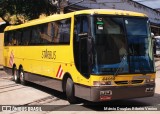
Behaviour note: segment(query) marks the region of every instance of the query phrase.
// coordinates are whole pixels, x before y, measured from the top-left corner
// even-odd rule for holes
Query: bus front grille
[[[114,82],[118,85],[122,85],[135,84],[140,84],[144,81],[142,80],[131,80],[129,81],[116,81]]]

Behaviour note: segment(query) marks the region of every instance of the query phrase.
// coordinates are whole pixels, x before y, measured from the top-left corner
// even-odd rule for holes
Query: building
[[[160,13],[159,11],[146,6],[134,1],[130,0],[85,0],[82,2],[78,2],[81,0],[68,0],[70,5],[71,4],[77,3],[79,4],[72,5],[67,9],[71,10],[84,9],[88,9],[92,8],[97,9],[114,9],[127,10],[132,11],[139,12],[147,14],[151,23],[151,30],[154,34],[159,35],[160,35]]]
[[[160,13],[160,8],[157,8],[159,9],[155,9],[158,10]]]

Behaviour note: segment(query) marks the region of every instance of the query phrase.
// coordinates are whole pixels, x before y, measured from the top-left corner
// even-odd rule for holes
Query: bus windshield
[[[151,38],[148,25],[148,19],[146,18],[135,18],[137,17],[132,18],[128,17],[128,18],[101,16],[94,16],[93,19],[94,32],[93,33],[94,42],[95,64],[92,70],[92,73],[97,74],[115,74],[115,72],[119,74],[136,73],[149,73],[154,72],[153,58],[151,42]]]

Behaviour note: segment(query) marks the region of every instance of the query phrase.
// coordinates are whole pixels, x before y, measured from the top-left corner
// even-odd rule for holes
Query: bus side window
[[[10,33],[6,32],[4,34],[4,45],[7,46],[9,45],[9,34]]]
[[[41,43],[40,32],[40,27],[39,29],[37,25],[36,27],[33,27],[32,30],[31,35],[32,33],[31,38],[32,36],[31,43],[31,44],[35,45],[39,45]]]
[[[57,22],[53,22],[53,25],[55,29],[54,30],[54,37],[53,42],[55,43],[59,43],[60,33],[60,24],[57,20]]]
[[[54,32],[53,30],[54,34],[54,37],[53,42],[57,44],[69,44],[70,42],[70,33],[71,23],[71,19],[67,19],[63,20],[54,22],[52,22],[54,27]]]
[[[9,42],[8,43],[9,46],[12,46],[13,44],[14,36],[14,32],[12,31],[13,32],[9,32],[8,39]]]
[[[61,20],[60,33],[60,41],[58,42],[65,44],[69,44],[70,42],[70,31],[71,23],[71,19],[64,19],[66,20]]]
[[[17,31],[7,32],[5,32],[5,38],[4,43],[5,41],[5,46],[12,46],[19,45],[18,42],[19,44],[18,38],[21,37],[19,34],[20,33],[19,30],[15,30]]]
[[[22,32],[20,30],[16,30],[15,33],[15,35],[16,41],[14,45],[21,45],[21,38]]]
[[[30,36],[31,33],[31,30],[29,28],[25,28],[23,31],[22,38],[22,45],[29,45],[30,39],[31,34]]]
[[[40,28],[40,36],[42,40],[42,44],[46,44],[49,43],[49,45],[52,41],[53,42],[54,33],[53,30],[54,32],[54,27],[52,23],[45,23],[47,24],[42,24]]]

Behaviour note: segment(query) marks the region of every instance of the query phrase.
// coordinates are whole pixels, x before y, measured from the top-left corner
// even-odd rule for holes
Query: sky
[[[134,0],[132,1],[136,1],[140,3],[145,5],[154,9],[160,8],[160,0]]]

